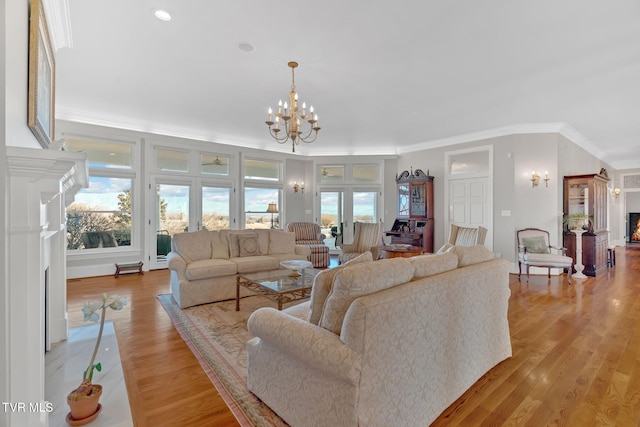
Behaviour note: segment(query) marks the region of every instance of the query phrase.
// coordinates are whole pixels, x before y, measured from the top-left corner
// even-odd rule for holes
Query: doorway
[[[489,250],[493,250],[493,196],[492,192],[493,146],[486,146],[469,149],[453,151],[445,153],[445,201],[444,242],[448,241],[451,224],[467,227],[476,227],[481,226],[487,228],[487,236],[484,244]]]

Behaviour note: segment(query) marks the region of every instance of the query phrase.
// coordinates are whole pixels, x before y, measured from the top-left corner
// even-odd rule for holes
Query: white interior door
[[[449,179],[449,220],[446,229],[448,233],[451,224],[468,227],[475,227],[482,226],[488,229],[488,236],[492,235],[490,216],[491,210],[489,188],[489,177],[477,177],[473,178]],[[492,239],[485,240],[485,246],[492,250]]]

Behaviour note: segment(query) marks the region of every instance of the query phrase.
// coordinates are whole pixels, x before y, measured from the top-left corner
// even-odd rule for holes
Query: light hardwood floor
[[[510,278],[511,296],[509,310],[513,357],[495,367],[444,412],[433,425],[490,426],[538,426],[553,425],[576,426],[640,426],[640,244],[632,249],[617,248],[617,265],[598,277],[574,282],[574,286],[568,286],[564,275],[560,277],[532,276],[528,284],[524,276],[521,282],[513,274]],[[135,426],[232,426],[238,424],[157,301],[156,294],[169,293],[168,270],[158,270],[143,274],[125,274],[116,279],[110,276],[68,280],[68,308],[71,327],[84,324],[80,311],[84,301],[96,299],[103,292],[128,296],[129,305],[119,312],[108,311],[108,320],[114,321]]]

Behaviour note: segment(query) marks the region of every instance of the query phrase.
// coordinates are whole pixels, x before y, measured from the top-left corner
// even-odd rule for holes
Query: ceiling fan
[[[217,155],[215,159],[211,162],[204,163],[200,164],[203,166],[207,166],[211,165],[220,166],[225,164],[222,160],[221,161]]]
[[[328,171],[326,167],[322,169],[322,176],[325,177],[331,177],[335,176],[335,174],[331,172]]]

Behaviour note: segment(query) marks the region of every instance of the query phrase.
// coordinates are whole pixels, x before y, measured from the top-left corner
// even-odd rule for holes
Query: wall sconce
[[[621,189],[619,188],[613,188],[611,191],[611,193],[612,197],[617,198],[618,198],[621,192]]]
[[[293,186],[292,186],[295,193],[297,193],[300,189],[303,194],[304,192],[304,182],[303,182],[299,184],[298,183],[294,181]]]
[[[532,183],[532,187],[534,187],[538,186],[540,179],[540,175],[538,174],[534,171],[532,171],[531,179],[530,179]],[[549,188],[548,187],[548,182],[550,179],[548,175],[548,171],[545,171],[544,177],[543,179],[545,182],[545,187]]]

